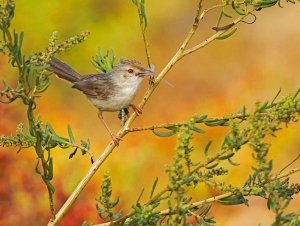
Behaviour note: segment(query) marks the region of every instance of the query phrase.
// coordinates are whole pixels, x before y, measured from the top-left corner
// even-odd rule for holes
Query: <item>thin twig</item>
[[[300,158],[300,154],[288,164],[280,170],[279,174],[280,174],[286,169],[290,166]]]
[[[188,121],[182,121],[184,122],[169,123],[165,123],[157,125],[146,126],[140,127],[135,127],[126,129],[126,131],[127,133],[143,131],[152,130],[162,128],[180,127],[181,126],[186,125],[190,122]],[[206,123],[218,121],[223,120],[242,119],[244,119],[248,117],[250,115],[244,114],[239,113],[237,114],[232,116],[217,118],[209,118],[205,119],[198,123]],[[198,124],[197,122],[196,124]]]
[[[202,48],[207,45],[226,32],[228,31],[226,30],[222,30],[217,32],[209,38],[203,41],[203,42],[188,49],[183,52],[182,57],[183,57],[196,51]],[[239,17],[232,22],[232,27],[233,27],[243,20],[246,17],[255,10],[253,8],[253,10],[248,12],[248,13],[244,15]]]
[[[149,43],[147,39],[146,32],[146,25],[145,23],[143,14],[142,14],[140,6],[137,3],[136,7],[137,6],[138,13],[140,21],[140,26],[143,38],[144,45],[147,59],[148,65],[150,68],[151,66],[151,59],[149,47]]]

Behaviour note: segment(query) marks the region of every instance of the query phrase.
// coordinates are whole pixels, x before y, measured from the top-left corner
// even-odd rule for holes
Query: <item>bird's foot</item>
[[[138,116],[142,114],[142,109],[139,107],[133,104],[128,105],[132,108],[137,115]]]
[[[117,147],[118,145],[119,147],[119,143],[121,140],[121,138],[116,135],[112,134],[111,135],[112,139]]]

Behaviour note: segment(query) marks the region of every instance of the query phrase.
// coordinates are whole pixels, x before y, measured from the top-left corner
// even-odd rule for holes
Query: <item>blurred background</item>
[[[226,40],[214,42],[197,52],[181,60],[170,72],[165,79],[174,86],[161,83],[145,107],[142,116],[137,118],[133,126],[149,125],[186,120],[195,114],[208,114],[213,118],[239,111],[244,105],[252,109],[256,101],[271,100],[281,87],[283,95],[294,93],[299,87],[300,27],[296,25],[299,20],[300,4],[286,4],[282,9],[277,6],[257,12],[257,21],[251,25],[241,23],[233,36]],[[24,50],[25,55],[44,50],[53,31],[58,31],[62,40],[87,29],[92,33],[86,41],[58,57],[71,65],[82,74],[96,72],[90,61],[91,57],[97,54],[98,49],[112,49],[119,57],[139,60],[146,66],[146,59],[136,9],[130,0],[81,0],[50,1],[18,0],[12,27],[25,33]],[[101,179],[105,171],[109,171],[113,181],[113,197],[120,196],[120,206],[125,213],[131,210],[131,205],[136,201],[141,190],[145,187],[145,200],[155,178],[159,177],[158,189],[165,187],[167,177],[164,171],[166,165],[172,162],[176,137],[164,138],[157,137],[150,132],[141,132],[128,135],[92,179],[61,223],[61,225],[80,225],[85,220],[96,223],[100,223],[95,207],[95,198],[99,196]],[[46,189],[40,178],[35,172],[36,158],[33,150],[24,150],[17,154],[15,149],[1,149],[0,156],[0,225],[45,225],[50,216]],[[76,140],[89,138],[94,153],[97,157],[110,140],[109,135],[97,117],[97,111],[82,94],[71,88],[69,84],[52,76],[51,85],[39,100],[36,112],[44,122],[50,122],[58,133],[67,136],[67,125],[71,124]],[[185,37],[193,22],[197,1],[146,0],[148,20],[148,34],[152,59],[158,73],[174,54]],[[75,155],[72,159],[67,159],[72,150],[57,150],[54,156],[55,207],[57,211],[90,167],[90,161],[88,156]],[[250,207],[242,206],[237,207],[214,205],[210,214],[216,217],[217,225],[269,225],[274,219],[274,214],[266,209],[266,201],[258,198],[250,198]],[[272,140],[270,155],[275,158],[274,168],[279,170],[299,154],[299,123],[295,123],[278,133],[278,137]],[[7,135],[14,134],[17,126],[20,122],[26,122],[25,108],[19,101],[9,105],[0,105],[0,132]],[[245,148],[233,159],[242,165],[237,168],[230,166],[230,174],[222,179],[240,186],[250,173],[251,159],[251,151]],[[209,139],[214,140],[212,150],[217,149],[221,143],[221,137],[228,132],[226,128],[207,128],[207,133],[194,135],[195,158],[202,159],[204,147]],[[218,15],[217,10],[206,16],[191,44],[199,43],[211,35]],[[0,57],[1,78],[13,86],[16,82],[15,71],[10,68],[5,57]],[[194,201],[210,197],[216,193],[204,185],[194,191]],[[104,113],[104,117],[114,132],[121,127],[116,113]],[[134,103],[139,103],[148,85],[146,79]],[[300,200],[298,196],[288,209],[291,211],[299,210]],[[295,182],[299,174],[291,177]]]

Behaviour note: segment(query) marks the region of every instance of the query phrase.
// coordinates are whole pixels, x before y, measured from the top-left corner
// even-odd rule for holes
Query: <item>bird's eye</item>
[[[128,73],[133,73],[134,71],[134,70],[130,68],[129,70],[128,68]]]

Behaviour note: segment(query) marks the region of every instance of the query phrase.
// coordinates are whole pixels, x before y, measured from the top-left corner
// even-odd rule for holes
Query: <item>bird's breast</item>
[[[93,105],[97,107],[100,111],[109,111],[113,112],[114,111],[118,111],[129,106],[132,102],[136,94],[139,87],[140,83],[133,83],[129,84],[122,84],[121,86],[117,86],[112,94],[108,96],[108,98],[104,100],[100,98],[91,97],[87,97]]]

